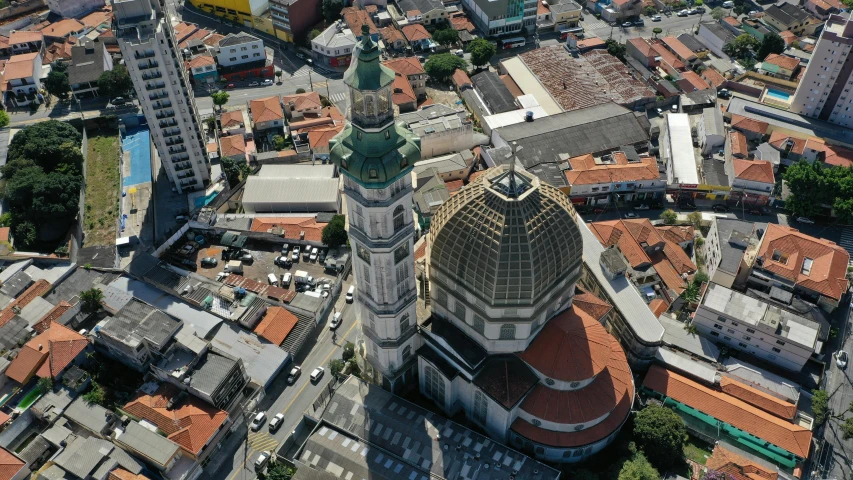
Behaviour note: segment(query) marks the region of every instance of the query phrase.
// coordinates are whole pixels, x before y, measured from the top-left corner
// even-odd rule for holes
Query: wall
[[[42,9],[46,4],[46,0],[30,0],[28,1],[19,1],[14,5],[0,9],[0,20],[38,10]]]
[[[159,258],[164,252],[187,232],[190,228],[189,223],[186,223],[174,234],[159,247],[153,254],[154,256]]]

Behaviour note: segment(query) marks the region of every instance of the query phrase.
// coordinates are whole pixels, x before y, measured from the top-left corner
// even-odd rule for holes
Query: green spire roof
[[[394,72],[381,64],[378,45],[372,39],[368,27],[365,23],[362,27],[362,37],[357,47],[358,55],[353,63],[344,75],[344,83],[351,88],[363,91],[375,91],[394,82]]]

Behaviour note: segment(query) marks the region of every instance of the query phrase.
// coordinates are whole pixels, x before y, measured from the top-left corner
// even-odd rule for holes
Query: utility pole
[[[327,96],[326,94],[327,100],[328,98],[331,103],[330,93],[329,90],[329,86],[328,77],[326,80],[326,86]]]
[[[311,69],[309,65],[309,84],[312,92],[314,91],[312,78]]]

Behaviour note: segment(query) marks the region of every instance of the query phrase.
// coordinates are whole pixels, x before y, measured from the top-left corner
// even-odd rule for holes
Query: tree
[[[430,55],[424,65],[426,73],[435,81],[440,82],[446,82],[452,75],[456,69],[460,69],[464,70],[467,65],[466,61],[462,58],[450,53],[442,53],[444,54]]]
[[[10,122],[10,118],[8,113],[4,110],[0,110],[0,128],[8,126]]]
[[[693,6],[696,7],[702,6],[704,5],[704,1],[702,0],[694,0]]]
[[[470,55],[470,60],[473,66],[479,68],[489,63],[490,59],[496,54],[497,50],[496,46],[492,43],[482,38],[476,38],[468,44],[467,50]]]
[[[82,303],[82,312],[90,314],[98,311],[102,308],[103,292],[99,289],[94,287],[80,293],[80,299]]]
[[[459,40],[459,35],[457,31],[451,28],[437,30],[432,34],[433,40],[442,45],[447,46],[457,43]]]
[[[31,221],[21,221],[15,228],[15,239],[24,246],[31,246],[37,239],[36,227]]]
[[[632,459],[625,462],[622,467],[618,476],[618,480],[660,480],[660,475],[643,453],[639,452],[634,455]]]
[[[322,31],[318,29],[312,29],[307,37],[311,40],[322,34]]]
[[[0,227],[11,227],[13,218],[11,212],[6,212],[1,215],[0,216]]]
[[[345,226],[345,215],[334,215],[329,223],[323,228],[322,233],[321,240],[323,244],[331,248],[334,248],[347,243],[348,235]]]
[[[348,361],[354,357],[355,345],[351,342],[346,342],[343,348],[342,357],[343,361]]]
[[[829,415],[829,407],[828,403],[829,399],[828,393],[824,390],[813,390],[811,403],[812,411],[815,421],[819,425],[824,423]]]
[[[306,93],[306,90],[303,88],[299,88],[294,92],[297,94],[301,94]]]
[[[83,395],[83,398],[87,403],[92,404],[104,405],[106,398],[106,393],[100,384],[99,384],[93,380],[91,383],[91,389],[87,393]]]
[[[695,211],[687,215],[687,218],[691,225],[697,230],[701,225],[702,220],[702,216],[701,212]]]
[[[32,218],[40,225],[49,222],[53,223],[66,222],[75,217],[78,212],[79,200],[79,192],[82,186],[82,177],[75,175],[68,175],[57,172],[53,172],[43,176],[35,186],[32,197],[32,204],[29,209],[28,216]]]
[[[840,208],[835,215],[846,216],[849,212],[849,205],[845,198],[841,198],[842,190],[842,181],[850,177],[851,170],[847,168],[825,168],[821,162],[809,162],[805,160],[800,161],[788,167],[783,175],[784,182],[792,193],[786,202],[786,207],[796,216],[811,216],[816,215],[822,211],[824,205],[834,205],[837,201]],[[845,187],[850,184],[849,180],[844,182]]]
[[[345,365],[343,361],[339,359],[333,359],[329,361],[329,369],[332,376],[337,377],[342,372]]]
[[[659,27],[655,27],[652,31],[653,33],[655,38],[657,38],[658,35],[663,32],[663,29]]]
[[[645,6],[643,10],[643,14],[649,17],[650,17],[658,13],[658,11],[655,7],[651,6]]]
[[[59,71],[51,71],[48,75],[44,83],[45,88],[48,93],[61,99],[62,100],[66,100],[71,90],[71,86],[67,74]]]
[[[283,75],[283,71],[281,70],[277,70],[275,73],[275,75],[277,79],[278,82],[281,82],[281,78]]]
[[[699,294],[700,290],[700,284],[695,282],[691,282],[684,290],[681,295],[684,299],[686,301],[690,303],[694,303],[698,301]]]
[[[609,39],[605,41],[606,48],[609,54],[617,58],[621,61],[625,62],[626,46],[623,44],[621,44],[615,40]]]
[[[711,12],[711,15],[714,20],[719,21],[723,18],[727,16],[728,16],[728,14],[723,8],[719,7],[714,7]]]
[[[279,151],[284,149],[286,145],[286,141],[284,137],[280,135],[277,135],[273,136],[272,141],[274,148]]]
[[[204,119],[204,123],[205,123],[209,131],[212,132],[215,130],[217,125],[215,116],[212,115]]]
[[[34,192],[44,175],[43,170],[37,166],[20,169],[12,178],[7,178],[5,188],[5,198],[10,208],[13,213],[13,217],[30,219],[26,214],[29,210],[33,202]]]
[[[706,283],[709,279],[707,273],[702,270],[699,270],[694,276],[693,282],[699,284]]]
[[[674,224],[677,220],[677,213],[671,209],[667,209],[661,213],[660,218],[663,220],[665,224],[669,225]]]
[[[58,60],[57,60],[51,63],[51,71],[54,72],[54,71],[68,74],[67,73],[68,68],[68,64],[62,61]]]
[[[845,419],[841,426],[842,435],[844,440],[848,440],[853,438],[853,416]]]
[[[754,49],[758,47],[758,41],[749,34],[745,33],[738,36],[733,40],[725,45],[723,48],[723,52],[731,57],[738,59],[744,59],[749,57]]]
[[[334,22],[336,20],[340,17],[341,11],[344,7],[344,3],[343,0],[322,0],[321,11],[324,18],[328,23]]]
[[[251,173],[251,169],[243,159],[236,159],[229,157],[224,157],[221,161],[222,168],[230,187],[234,188]]]
[[[265,474],[258,474],[258,478],[261,480],[291,480],[296,472],[294,469],[290,468],[283,464],[275,462],[276,463],[271,462],[267,468]]]
[[[222,91],[212,92],[211,97],[214,105],[218,107],[221,112],[222,106],[226,105],[229,100],[230,96],[229,92]]]
[[[683,460],[683,446],[686,439],[686,429],[683,419],[669,408],[656,405],[650,405],[637,413],[634,424],[634,436],[638,446],[653,464],[660,470],[667,470],[672,466],[676,465]]]
[[[133,87],[131,78],[125,66],[120,64],[114,66],[113,70],[103,72],[98,79],[98,88],[100,96],[113,97],[122,96],[129,92]]]
[[[45,393],[51,391],[53,388],[53,379],[50,377],[40,377],[37,383],[37,386],[41,392]]]
[[[66,142],[71,142],[79,148],[82,144],[82,135],[73,126],[68,123],[55,120],[49,120],[30,125],[16,133],[9,145],[8,156],[9,160],[24,158],[32,160],[38,165],[43,167],[46,172],[52,171],[58,163],[55,159],[60,156],[60,150]]]
[[[765,34],[758,49],[757,58],[763,61],[769,54],[780,54],[785,51],[786,46],[785,41],[776,33],[771,31],[767,34]]]

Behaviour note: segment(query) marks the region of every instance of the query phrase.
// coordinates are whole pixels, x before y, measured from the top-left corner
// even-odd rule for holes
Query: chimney
[[[38,346],[38,351],[42,351],[43,350],[43,346],[44,345],[40,344]]]

